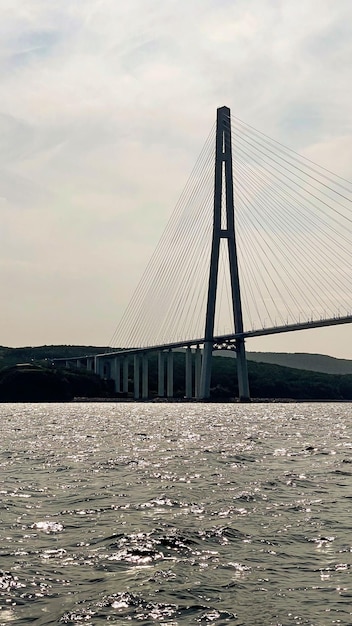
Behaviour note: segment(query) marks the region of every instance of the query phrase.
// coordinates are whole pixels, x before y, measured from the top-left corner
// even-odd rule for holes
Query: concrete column
[[[248,374],[245,347],[244,339],[242,338],[236,340],[236,350],[237,372],[238,377],[239,397],[240,402],[250,402],[250,396]]]
[[[96,356],[95,358],[94,369],[96,374],[102,378],[104,378],[104,364],[103,359]]]
[[[168,351],[167,360],[167,396],[168,398],[172,398],[174,394],[173,384],[174,382],[174,367],[173,353],[171,349]]]
[[[76,366],[77,368],[81,368],[82,364],[81,365],[81,361],[80,359],[76,359]]]
[[[112,360],[111,369],[111,377],[114,381],[115,385],[115,392],[119,393],[121,390],[121,366],[120,359],[116,357]]]
[[[142,398],[146,400],[149,396],[148,374],[148,355],[145,353],[142,358]]]
[[[111,379],[112,376],[111,371],[111,362],[109,359],[105,359],[103,362],[103,377],[106,379]]]
[[[86,366],[88,371],[94,371],[94,358],[92,357],[87,357],[86,362]]]
[[[135,354],[134,357],[134,398],[135,400],[139,399],[140,395],[140,359],[139,354]]]
[[[65,368],[69,369],[70,367],[70,361],[66,360],[65,363]]]
[[[189,399],[192,398],[192,352],[191,347],[187,347],[186,349],[185,358],[185,398]]]
[[[213,340],[204,342],[203,352],[202,367],[199,383],[199,389],[197,397],[203,399],[208,399],[210,396],[211,369],[212,362]]]
[[[164,397],[165,393],[165,354],[163,351],[159,351],[158,354],[158,396],[160,397]]]
[[[129,384],[129,360],[127,356],[125,356],[123,360],[123,391],[124,393],[128,393],[129,387],[128,382]]]
[[[202,356],[201,351],[199,346],[198,345],[195,351],[195,396],[198,400],[200,397],[200,383],[202,364]]]

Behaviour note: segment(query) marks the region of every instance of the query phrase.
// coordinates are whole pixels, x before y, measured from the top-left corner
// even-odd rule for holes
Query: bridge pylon
[[[243,333],[243,323],[238,266],[235,230],[233,178],[231,124],[231,116],[230,109],[226,106],[217,109],[216,145],[215,160],[214,198],[212,246],[208,287],[208,291],[203,356],[200,386],[200,399],[206,399],[210,398],[211,362],[214,339],[214,327],[217,291],[220,245],[221,239],[227,240],[234,324],[236,334]],[[248,376],[244,337],[236,338],[236,353],[239,399],[244,402],[250,399]]]

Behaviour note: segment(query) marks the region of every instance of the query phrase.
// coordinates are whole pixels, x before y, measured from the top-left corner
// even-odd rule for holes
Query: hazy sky
[[[0,345],[82,344],[107,345],[163,229],[214,121],[216,108],[226,104],[237,117],[347,178],[352,180],[352,130],[351,75],[352,53],[352,0],[83,0],[2,0],[0,10],[0,191],[1,229],[0,268],[2,296]],[[249,341],[249,350],[313,351],[352,359],[352,326]]]

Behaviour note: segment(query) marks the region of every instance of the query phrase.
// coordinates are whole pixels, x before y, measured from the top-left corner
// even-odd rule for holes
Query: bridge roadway
[[[121,392],[121,373],[120,364],[123,363],[122,382],[122,392],[128,393],[129,366],[128,358],[134,356],[134,399],[145,398],[149,397],[148,381],[148,354],[158,352],[158,395],[162,397],[165,395],[165,354],[167,355],[166,396],[173,397],[173,355],[172,351],[182,348],[186,349],[186,360],[185,367],[186,371],[185,398],[199,397],[199,391],[201,364],[201,347],[204,343],[204,338],[190,340],[185,340],[150,346],[123,349],[119,349],[101,354],[89,355],[77,357],[54,359],[52,363],[65,363],[68,367],[72,362],[78,367],[82,367],[82,361],[86,361],[86,367],[102,377],[110,377],[114,379],[116,392]],[[324,319],[314,320],[285,325],[245,331],[241,333],[224,334],[214,337],[214,350],[227,349],[236,349],[236,338],[247,338],[277,334],[309,329],[327,327],[352,323],[352,315],[348,315]],[[192,381],[192,348],[195,348],[194,383]],[[140,366],[142,366],[142,390],[140,390]]]

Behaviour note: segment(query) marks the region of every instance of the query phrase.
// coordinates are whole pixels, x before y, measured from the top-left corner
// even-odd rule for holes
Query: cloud
[[[227,103],[239,117],[306,155],[322,156],[325,167],[339,167],[347,178],[352,178],[352,166],[346,162],[351,142],[349,78],[352,46],[348,31],[352,10],[349,0],[313,0],[308,3],[294,3],[289,0],[191,0],[187,3],[133,0],[125,4],[111,0],[83,0],[55,3],[44,0],[4,0],[1,9],[2,36],[0,46],[1,103],[0,108],[0,197],[0,213],[8,237],[0,255],[1,273],[12,267],[4,283],[4,298],[10,300],[2,343],[105,343],[109,339],[148,260],[215,119],[215,108]],[[61,323],[43,322],[40,303],[46,293]],[[55,298],[55,285],[76,285],[64,296]],[[27,270],[38,276],[35,281],[26,281]],[[98,313],[93,303],[98,295],[102,303]],[[17,298],[11,283],[19,285]],[[38,265],[45,266],[45,278]]]

